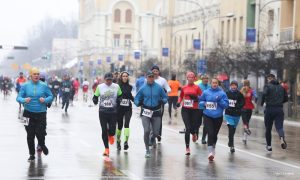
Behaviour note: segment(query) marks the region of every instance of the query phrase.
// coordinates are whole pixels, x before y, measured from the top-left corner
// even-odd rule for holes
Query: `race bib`
[[[236,101],[236,100],[229,99],[229,107],[235,107]]]
[[[103,107],[108,108],[112,108],[113,106],[113,104],[111,100],[104,100],[103,103]]]
[[[23,117],[23,122],[24,126],[28,126],[29,124],[29,118]]]
[[[54,88],[57,89],[59,88],[59,85],[55,85]]]
[[[65,93],[66,92],[70,92],[70,88],[64,88]]]
[[[193,100],[184,100],[183,106],[186,107],[193,107]]]
[[[206,109],[211,110],[216,110],[217,108],[217,103],[213,102],[206,102]]]
[[[122,99],[121,103],[119,104],[122,106],[129,106],[129,99]]]
[[[142,115],[147,117],[151,118],[153,114],[153,111],[148,109],[143,109],[143,111]]]

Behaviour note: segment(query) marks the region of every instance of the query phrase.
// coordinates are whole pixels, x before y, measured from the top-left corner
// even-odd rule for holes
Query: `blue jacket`
[[[205,90],[200,98],[199,106],[205,107],[205,104],[216,104],[216,109],[209,109],[206,107],[203,112],[206,116],[213,118],[219,118],[223,116],[223,111],[229,106],[229,102],[226,93],[219,87],[215,89],[211,88]]]
[[[163,104],[167,103],[167,98],[168,98],[162,87],[158,84],[154,82],[153,84],[147,84],[143,85],[139,91],[137,93],[134,99],[134,102],[136,106],[141,106],[141,105],[149,107],[154,107],[152,108],[159,106],[162,102]]]
[[[136,81],[136,85],[135,83],[136,89],[136,94],[140,89],[145,83],[145,77],[144,76],[140,76]]]
[[[202,92],[203,92],[208,89],[211,88],[211,85],[209,84],[204,85],[202,82],[197,86],[199,86]],[[199,104],[199,109],[205,109],[205,106],[204,105],[200,106]]]
[[[53,98],[53,96],[49,87],[44,82],[40,81],[36,82],[38,83],[34,83],[31,81],[29,81],[27,82],[21,86],[21,88],[16,100],[20,103],[24,104],[25,111],[26,110],[35,113],[46,112],[47,108],[46,105],[52,102]],[[45,98],[45,102],[44,103],[40,103],[39,99],[42,97]],[[25,98],[27,98],[30,97],[31,99],[32,100],[28,103],[25,102]]]

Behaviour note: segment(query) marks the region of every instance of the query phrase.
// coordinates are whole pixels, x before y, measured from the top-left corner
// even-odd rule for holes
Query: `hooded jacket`
[[[225,110],[225,114],[227,115],[236,116],[241,116],[241,110],[243,107],[245,103],[245,100],[242,94],[237,90],[233,91],[234,90],[230,90],[226,92],[227,98],[228,96],[229,103],[229,107]]]
[[[277,80],[272,80],[271,82],[266,85],[265,85],[262,97],[262,100],[261,105],[263,106],[264,103],[266,103],[266,107],[283,107],[283,103],[287,102],[288,101],[288,97],[286,92],[284,88],[281,86]]]

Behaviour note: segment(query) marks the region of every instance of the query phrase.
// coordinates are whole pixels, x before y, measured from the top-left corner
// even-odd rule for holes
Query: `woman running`
[[[250,86],[250,81],[248,80],[244,80],[243,85],[243,86],[241,89],[241,93],[243,94],[245,101],[245,103],[242,109],[241,116],[242,114],[242,119],[244,127],[243,142],[246,146],[248,137],[251,133],[251,132],[249,128],[249,124],[252,114],[252,112],[255,107],[252,101],[252,100],[257,98],[256,92]]]
[[[229,106],[225,111],[225,120],[227,121],[228,131],[228,136],[229,140],[228,145],[230,148],[230,152],[233,153],[235,152],[234,145],[234,136],[236,129],[237,126],[239,122],[241,114],[241,110],[244,105],[244,98],[242,94],[238,91],[238,82],[236,81],[232,81],[230,84],[230,90],[227,92],[226,93],[229,100]]]
[[[208,153],[209,153],[208,157],[209,161],[213,161],[215,154],[215,148],[217,140],[218,133],[221,127],[223,119],[223,112],[228,106],[228,100],[227,96],[223,90],[219,87],[219,83],[218,79],[214,78],[213,78],[211,82],[211,88],[205,91],[204,92],[200,98],[200,106],[205,106],[205,108],[203,112],[204,120],[204,125],[207,131],[208,135]]]
[[[198,138],[197,130],[201,125],[202,121],[202,118],[198,118],[202,116],[201,115],[199,108],[198,110],[198,98],[201,96],[202,92],[198,85],[194,85],[195,75],[193,72],[188,72],[186,76],[187,78],[188,84],[182,87],[180,95],[178,100],[177,107],[179,107],[181,102],[183,102],[182,105],[181,113],[183,121],[185,125],[185,137],[186,151],[186,155],[190,155],[190,147],[189,149],[190,141],[190,134],[192,134],[192,138],[193,142],[196,142]],[[197,121],[201,121],[201,122],[198,123]],[[200,125],[198,128],[199,123]]]
[[[132,106],[131,101],[134,101],[134,99],[131,92],[132,92],[133,87],[129,84],[129,73],[127,72],[121,72],[118,84],[119,84],[120,87],[122,92],[122,96],[120,102],[118,106],[117,120],[118,126],[116,131],[117,137],[117,149],[121,151],[121,136],[123,125],[124,124],[124,150],[127,150],[129,147],[128,143],[129,135],[129,125],[132,114]],[[125,118],[125,122],[124,123],[124,118]]]

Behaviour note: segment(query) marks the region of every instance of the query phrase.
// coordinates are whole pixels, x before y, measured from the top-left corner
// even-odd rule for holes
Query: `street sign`
[[[204,59],[199,59],[197,62],[197,73],[205,74],[207,70],[207,61]]]
[[[256,42],[256,29],[254,28],[247,28],[246,35],[246,40],[248,43],[252,43]]]
[[[162,48],[162,56],[167,57],[169,56],[169,48]]]
[[[201,48],[201,40],[199,39],[194,39],[193,41],[193,45],[195,50],[200,50]]]
[[[140,59],[140,52],[136,51],[135,53],[134,51],[134,57],[136,60]]]

